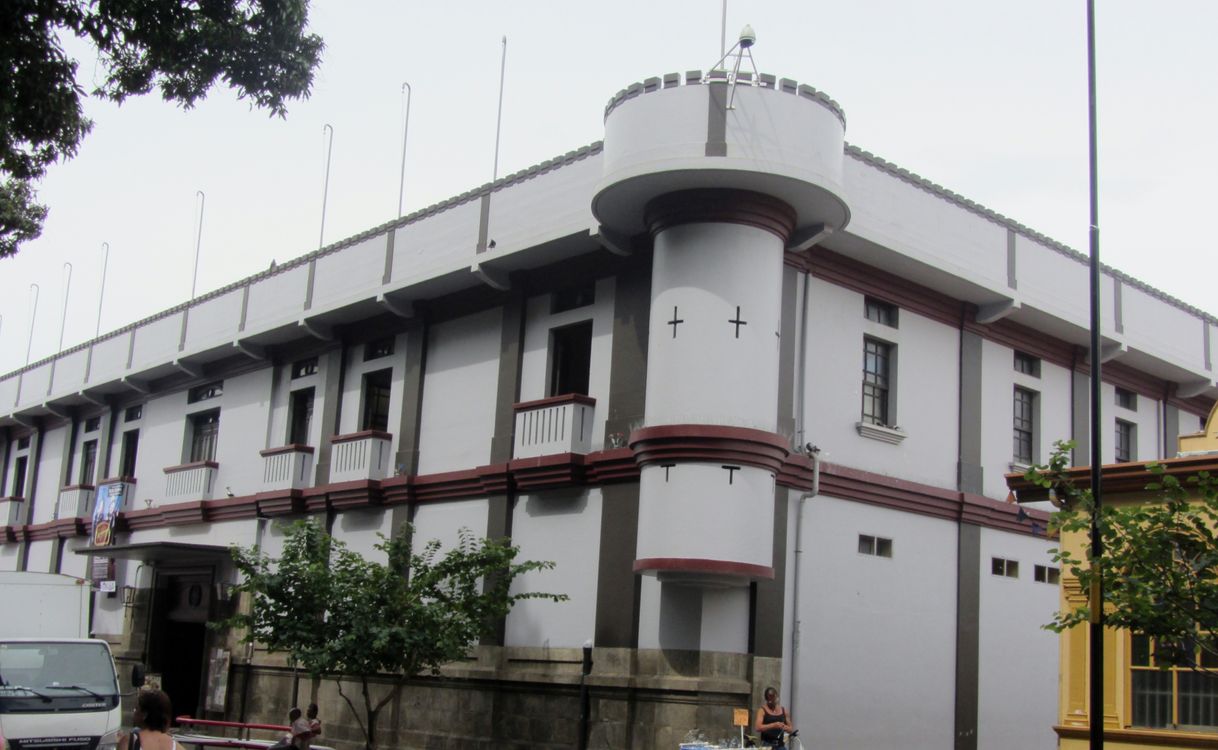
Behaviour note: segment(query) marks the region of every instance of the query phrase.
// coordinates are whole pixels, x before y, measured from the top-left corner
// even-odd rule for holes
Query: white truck
[[[88,638],[90,597],[88,582],[68,576],[47,573],[0,572],[0,724],[0,733],[8,750],[114,750],[122,724],[119,683],[108,643]]]

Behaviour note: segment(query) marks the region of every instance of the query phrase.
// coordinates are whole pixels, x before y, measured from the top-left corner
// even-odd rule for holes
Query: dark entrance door
[[[165,573],[158,576],[150,632],[149,665],[152,672],[160,674],[162,687],[172,702],[174,715],[202,716],[202,704],[207,634],[206,624],[211,607],[212,573]]]

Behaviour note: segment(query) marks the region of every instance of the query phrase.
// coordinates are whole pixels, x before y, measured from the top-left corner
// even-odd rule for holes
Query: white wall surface
[[[382,542],[381,536],[390,537],[394,531],[391,526],[392,512],[385,509],[360,509],[346,511],[338,515],[332,530],[333,536],[347,545],[349,549],[368,559],[383,563],[389,558],[381,551],[376,549],[376,545]]]
[[[555,314],[550,313],[551,294],[537,295],[526,302],[526,321],[521,365],[520,402],[543,399],[548,395],[550,356],[550,330],[591,319],[593,325],[588,395],[597,400],[594,416],[591,444],[595,449],[604,443],[604,427],[608,405],[615,283],[614,278],[603,278],[595,281],[595,300],[591,305]]]
[[[647,425],[692,423],[740,426],[772,431],[776,424],[782,261],[782,242],[773,233],[739,224],[683,224],[666,230],[655,238],[647,367],[646,418]],[[729,320],[736,319],[737,306],[746,325],[739,326],[739,338]],[[675,306],[680,323],[675,338],[670,324]]]
[[[180,311],[160,318],[138,327],[135,332],[135,340],[131,358],[132,368],[161,364],[176,358],[181,335],[182,320]]]
[[[58,539],[30,541],[26,570],[42,572],[53,572],[52,560]]]
[[[239,334],[238,330],[244,293],[242,289],[237,289],[216,297],[198,303],[191,308],[188,316],[185,349],[186,353],[207,347],[226,344],[236,339]]]
[[[224,380],[224,393],[221,399],[220,430],[216,456],[219,465],[213,497],[224,497],[227,487],[236,495],[249,495],[260,491],[263,459],[258,452],[264,448],[267,425],[273,368],[265,367],[255,371]]]
[[[820,496],[808,502],[804,516],[804,550],[800,588],[800,646],[796,664],[799,704],[792,708],[796,725],[820,747],[940,750],[953,746],[956,618],[956,523]],[[893,539],[892,559],[858,553],[859,533]]]
[[[1175,455],[1178,446],[1173,444],[1165,455],[1162,443],[1162,403],[1141,394],[1136,395],[1136,409],[1132,410],[1121,407],[1116,403],[1115,388],[1112,384],[1103,383],[1101,391],[1102,416],[1109,427],[1101,445],[1103,452],[1103,463],[1115,462],[1116,448],[1116,423],[1118,419],[1135,425],[1135,448],[1132,461],[1147,461]],[[1181,415],[1181,423],[1188,422],[1188,416]]]
[[[89,383],[103,382],[120,377],[126,369],[126,360],[130,339],[130,333],[105,338],[95,343],[89,370]]]
[[[19,552],[19,545],[13,544],[7,544],[0,547],[0,570],[10,571],[17,570],[20,561]]]
[[[312,308],[326,309],[361,299],[372,297],[381,284],[384,272],[387,236],[383,234],[378,234],[316,260],[312,304]]]
[[[64,424],[46,431],[42,434],[41,457],[37,467],[37,477],[30,523],[37,524],[52,521],[57,503],[66,444],[70,438],[71,424]],[[27,468],[27,478],[34,467],[34,451],[32,450]]]
[[[477,245],[480,213],[480,200],[472,200],[461,205],[452,207],[431,216],[424,220],[412,223],[395,230],[394,256],[391,280],[395,284],[424,276],[430,270],[451,264],[455,259],[468,256],[472,259]]]
[[[90,545],[90,539],[86,537],[74,537],[66,540],[59,572],[68,575],[84,578],[88,578],[88,556],[75,553],[77,549],[85,548]]]
[[[1057,718],[1058,652],[1059,636],[1041,627],[1051,620],[1059,604],[1057,585],[1034,581],[1034,564],[1052,565],[1049,549],[1057,545],[1052,541],[982,527],[979,627],[978,750],[1020,750],[1055,747],[1056,736],[1052,728]],[[1019,561],[1019,578],[1011,578],[992,575],[991,566],[992,557]]]
[[[418,472],[422,474],[472,468],[488,463],[495,416],[501,332],[501,309],[495,308],[436,325],[430,330],[420,423],[420,451]]]
[[[458,545],[461,528],[467,529],[476,538],[485,537],[487,529],[488,500],[479,498],[459,501],[426,503],[418,506],[413,523],[415,531],[413,542],[414,552],[421,553],[425,545],[433,539],[441,542],[440,554]]]
[[[510,189],[497,191],[490,202],[487,238],[496,242],[495,254],[514,251],[595,227],[590,208],[589,196],[595,183],[601,178],[602,168],[600,157],[593,156],[514,184]],[[538,216],[546,216],[546,221],[538,221]],[[468,250],[473,253],[473,244]]]
[[[899,311],[899,325],[896,329],[866,321],[863,295],[815,278],[810,283],[805,391],[804,441],[818,445],[826,461],[942,487],[956,487],[959,364],[959,331],[903,309]],[[889,416],[907,437],[897,446],[860,436],[857,426],[861,419],[864,336],[871,336],[896,345],[895,413]]]
[[[298,320],[304,315],[303,307],[306,296],[309,267],[305,264],[271,276],[251,286],[246,314],[246,331],[250,332],[279,323]]]
[[[505,646],[581,647],[585,641],[594,638],[602,499],[600,488],[571,488],[560,490],[519,496],[513,509],[512,543],[520,547],[519,561],[527,560],[548,561],[556,564],[552,570],[529,573],[517,578],[512,585],[512,593],[537,592],[567,594],[569,601],[526,600],[518,603],[507,618]]]
[[[1071,439],[1072,374],[1067,369],[1046,361],[1041,361],[1041,373],[1039,378],[1016,372],[1014,368],[1014,350],[1003,345],[982,339],[982,458],[985,494],[992,498],[1005,498],[1008,492],[1003,476],[1012,470],[1014,447],[1013,441],[1014,387],[1018,385],[1038,393],[1039,453],[1033,457],[1036,463],[1046,463],[1055,441]]]

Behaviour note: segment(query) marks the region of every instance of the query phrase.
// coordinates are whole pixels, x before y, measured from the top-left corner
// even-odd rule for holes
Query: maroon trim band
[[[595,406],[596,400],[588,395],[572,393],[552,397],[517,403],[513,405],[514,411],[518,411],[534,409],[568,403],[582,404],[591,406]]]
[[[653,237],[671,227],[695,223],[728,223],[745,225],[765,230],[779,237],[785,244],[795,230],[796,212],[786,203],[773,197],[751,191],[728,189],[692,189],[664,195],[649,201],[644,212],[645,224]]]
[[[218,469],[218,462],[214,461],[199,461],[164,468],[163,471],[166,474],[176,473],[201,468],[209,468]]]
[[[339,435],[334,435],[330,437],[331,444],[354,441],[367,438],[374,438],[388,440],[392,440],[392,434],[387,432],[376,430],[365,430],[357,432]]]
[[[260,455],[264,457],[288,453],[304,453],[313,454],[315,451],[314,447],[302,444],[289,444],[283,446],[261,450]]]
[[[643,558],[635,561],[633,565],[634,572],[670,572],[738,577],[754,579],[774,579],[774,571],[772,567],[732,561],[695,558]]]
[[[728,461],[759,468],[778,473],[790,452],[788,440],[781,435],[756,429],[715,425],[680,424],[641,428],[631,434],[629,443],[640,466],[656,463],[689,462],[719,462]]]
[[[60,488],[60,492],[79,490],[86,490],[91,491],[95,490],[95,486],[88,484],[77,484],[73,485],[68,485]]]

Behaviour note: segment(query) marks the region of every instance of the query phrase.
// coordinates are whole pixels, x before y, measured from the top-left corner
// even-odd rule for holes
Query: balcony
[[[218,466],[216,461],[202,461],[164,468],[166,476],[165,503],[208,500],[212,498]]]
[[[21,520],[21,510],[23,506],[24,498],[20,496],[4,496],[0,498],[0,526],[11,527],[19,524]],[[0,541],[4,541],[1,537]]]
[[[311,486],[314,457],[314,447],[297,444],[290,444],[285,446],[260,451],[263,461],[262,491],[291,490]]]
[[[513,458],[527,458],[564,453],[586,454],[590,451],[591,437],[596,400],[583,394],[568,394],[561,396],[515,404],[515,426]]]
[[[61,488],[54,516],[56,519],[65,518],[82,517],[86,518],[91,516],[93,509],[93,504],[95,493],[95,487],[91,485],[69,485]]]
[[[329,482],[334,483],[367,480],[379,480],[390,476],[392,434],[371,430],[343,435],[336,435],[330,438],[332,447],[330,474]]]

